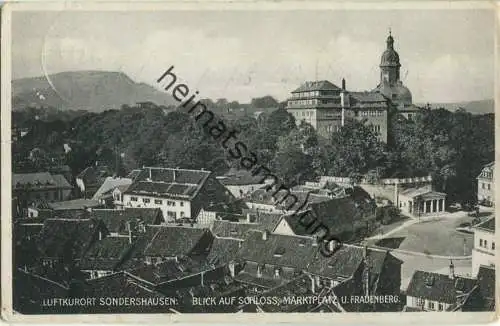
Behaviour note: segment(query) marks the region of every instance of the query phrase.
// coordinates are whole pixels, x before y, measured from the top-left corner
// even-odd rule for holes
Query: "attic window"
[[[434,282],[434,276],[432,275],[430,275],[426,277],[425,281],[425,285],[430,287],[433,286]]]
[[[281,247],[279,249],[278,247],[274,253],[275,258],[276,257],[280,257],[283,256],[284,252],[285,254],[285,248]]]

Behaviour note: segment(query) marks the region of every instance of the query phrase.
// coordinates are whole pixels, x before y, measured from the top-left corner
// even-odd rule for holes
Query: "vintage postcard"
[[[495,206],[495,96],[498,101],[497,71],[498,7],[494,2],[373,3],[287,2],[216,2],[196,3],[8,3],[2,9],[1,104],[2,222],[2,315],[5,320],[29,322],[117,321],[184,322],[393,323],[425,321],[435,323],[486,323],[497,319]]]

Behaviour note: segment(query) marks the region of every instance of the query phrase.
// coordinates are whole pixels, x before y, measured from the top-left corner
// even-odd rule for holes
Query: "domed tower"
[[[386,41],[386,49],[381,56],[380,69],[380,82],[375,91],[379,92],[391,100],[395,104],[399,106],[407,106],[412,104],[412,97],[411,93],[407,87],[405,87],[400,79],[400,67],[401,67],[399,55],[394,48],[394,40],[390,31]]]
[[[380,83],[387,83],[392,86],[395,85],[400,78],[400,68],[401,66],[398,53],[394,49],[394,39],[389,31],[389,35],[386,41],[387,47],[383,53],[381,57],[380,69],[381,69]]]

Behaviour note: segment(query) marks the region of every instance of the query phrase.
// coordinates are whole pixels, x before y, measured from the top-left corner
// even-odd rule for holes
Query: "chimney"
[[[131,245],[133,241],[132,236],[131,223],[129,220],[128,225],[128,234],[129,242]]]
[[[313,276],[309,275],[309,277],[311,281],[311,292],[314,293],[315,293],[315,280]]]
[[[454,267],[452,260],[450,260],[449,271],[449,278],[453,280],[454,278],[455,280]]]
[[[268,231],[266,230],[265,229],[262,233],[262,240],[265,240],[263,241],[267,240],[268,236]]]
[[[312,246],[315,247],[317,247],[319,244],[319,237],[318,235],[314,235],[313,238]]]
[[[342,78],[342,90],[345,91],[346,89],[346,83],[344,78]]]
[[[228,266],[230,273],[231,277],[235,277],[235,264],[232,260],[231,262],[229,262]]]

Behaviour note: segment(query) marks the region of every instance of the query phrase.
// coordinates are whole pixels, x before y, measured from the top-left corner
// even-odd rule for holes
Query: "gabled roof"
[[[260,224],[256,223],[237,222],[222,220],[217,220],[213,222],[212,230],[213,234],[218,237],[222,237],[238,239],[245,239],[246,233],[250,230],[260,230],[262,226]]]
[[[478,272],[477,277],[477,281],[479,285],[479,289],[482,297],[492,299],[494,300],[495,294],[495,268],[492,266],[487,266],[481,265]]]
[[[104,182],[99,188],[93,196],[92,199],[95,200],[99,200],[100,197],[109,192],[120,186],[127,186],[131,184],[132,184],[132,179],[126,178],[119,178],[107,177]]]
[[[80,258],[90,245],[94,239],[96,232],[98,232],[99,223],[90,219],[46,219],[39,235],[38,244],[42,257],[53,258]]]
[[[291,92],[294,93],[311,91],[322,90],[340,90],[340,88],[332,83],[326,80],[323,80],[319,81],[308,81],[303,84],[298,88]]]
[[[457,296],[465,293],[469,293],[473,288],[476,282],[472,279],[461,277],[456,277],[452,279],[447,275],[417,270],[414,273],[407,289],[406,294],[413,297],[422,298],[449,304],[455,304],[457,300]]]
[[[157,298],[165,296],[145,286],[133,278],[126,272],[121,272],[90,280],[87,280],[83,287],[82,297],[115,298]],[[168,308],[163,305],[130,305],[128,306],[118,305],[116,306],[103,306],[103,312],[113,311],[141,313],[147,311],[154,311],[163,313],[168,312]],[[91,307],[91,311],[95,312],[96,307]]]
[[[402,195],[413,198],[418,196],[422,196],[422,200],[423,199],[434,197],[438,197],[447,196],[445,195],[447,194],[431,190],[427,187],[423,187],[419,188],[409,188],[404,190],[400,192],[400,195]]]
[[[38,172],[36,173],[32,173],[12,174],[12,183],[13,189],[17,189],[26,187],[29,188],[58,188],[71,189],[71,186],[64,176],[57,174],[51,174],[47,172]]]
[[[97,167],[93,166],[89,166],[79,173],[76,178],[81,179],[87,184],[99,184],[103,182],[105,178],[108,173],[108,167],[106,166],[99,166]]]
[[[125,209],[93,209],[90,214],[94,218],[103,222],[109,232],[113,232],[120,233],[126,230],[126,223],[137,219],[143,221],[147,225],[153,225],[156,221],[157,217],[162,214],[161,209],[157,208],[127,208]]]
[[[318,251],[318,247],[313,245],[316,241],[310,237],[292,236],[267,233],[267,239],[263,240],[263,232],[250,230],[238,254],[238,258],[245,261],[250,261],[262,264],[268,264],[294,268],[300,270],[304,269],[314,256],[315,252]]]
[[[494,233],[495,231],[495,217],[493,217],[477,225],[473,226],[475,228],[487,231]]]
[[[257,175],[253,175],[250,171],[244,170],[240,170],[232,169],[223,176],[218,176],[217,178],[222,184],[227,186],[240,185],[246,185],[263,184],[263,180],[262,176]]]
[[[356,271],[364,261],[365,256],[370,267],[370,271],[372,278],[376,278],[381,274],[386,258],[389,254],[388,251],[377,249],[358,246],[347,244],[343,244],[332,256],[328,257],[323,256],[318,250],[314,258],[308,266],[307,271],[312,274],[332,279],[341,278],[348,278],[353,276]]]
[[[160,256],[164,257],[187,256],[196,248],[205,237],[212,237],[211,232],[207,229],[189,227],[171,226],[150,226],[151,229],[156,229],[157,231],[150,242],[146,247],[144,251],[144,256]]]
[[[131,172],[125,177],[133,180],[141,173],[141,169],[135,169],[131,171]]]
[[[213,265],[224,265],[235,259],[240,248],[243,240],[234,239],[230,238],[222,238],[216,237],[213,242],[209,253],[207,257],[207,263]]]
[[[95,242],[85,254],[79,262],[78,265],[81,270],[114,270],[130,251],[133,246],[128,237],[116,237],[108,236],[101,240]]]
[[[127,194],[148,195],[157,197],[193,199],[201,189],[211,174],[211,171],[164,168],[160,168],[148,167],[142,169],[140,173],[134,180],[130,187],[124,192]]]
[[[87,199],[79,198],[81,199],[77,199],[59,202],[48,203],[49,208],[50,208],[57,211],[58,210],[83,210],[87,208],[93,208],[101,206],[101,204],[96,200]]]
[[[264,213],[256,212],[247,212],[247,215],[250,215],[250,222],[244,221],[234,222],[236,221],[218,220],[214,221],[212,228],[212,232],[219,237],[225,237],[243,239],[246,237],[246,233],[250,230],[259,230],[263,231],[266,230],[272,233],[281,219],[281,214]]]
[[[128,273],[145,281],[155,285],[179,279],[191,275],[196,274],[209,269],[210,268],[203,264],[189,258],[184,258],[177,260],[168,260],[159,264],[153,265],[153,264],[141,267],[129,272]]]

